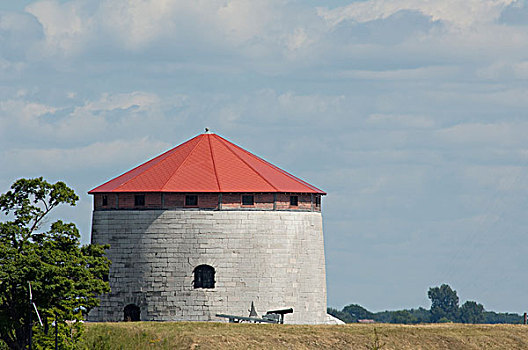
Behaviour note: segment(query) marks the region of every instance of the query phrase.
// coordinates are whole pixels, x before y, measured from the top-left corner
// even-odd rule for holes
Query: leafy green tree
[[[459,313],[459,305],[458,307],[459,300],[456,291],[452,290],[450,286],[446,284],[443,284],[439,287],[431,287],[428,292],[428,296],[432,303],[431,308],[431,318],[432,322],[437,322],[441,319],[443,319],[454,322],[458,321]]]
[[[356,304],[350,304],[352,305],[345,306],[342,311],[350,316],[352,322],[356,322],[360,319],[372,319],[374,315],[374,314],[361,306]]]
[[[466,301],[460,308],[460,321],[463,323],[473,323],[471,324],[483,323],[484,319],[484,309],[483,305],[478,303],[474,301]]]
[[[422,307],[417,308],[419,309],[411,309],[409,310],[411,314],[415,317],[417,321],[416,323],[430,323],[431,321],[431,315],[430,311]]]
[[[492,324],[523,324],[523,316],[515,313],[499,313],[491,311],[483,311],[484,318],[483,323]]]
[[[41,178],[19,179],[11,186],[11,190],[0,196],[0,211],[6,215],[0,224],[0,339],[11,349],[24,349],[28,344],[31,330],[35,331],[35,340],[42,343],[34,348],[47,348],[45,344],[55,336],[49,325],[57,318],[62,331],[70,330],[71,326],[66,326],[66,320],[79,320],[85,312],[98,305],[97,295],[109,292],[109,283],[104,281],[109,269],[110,262],[105,256],[104,250],[109,246],[95,245],[80,246],[80,234],[73,223],[65,223],[59,220],[44,229],[45,218],[54,208],[62,204],[74,206],[78,199],[77,195],[62,182],[51,184]],[[40,327],[36,313],[29,303],[29,282],[31,282],[33,301],[37,307],[44,326]],[[65,339],[72,340],[72,335],[65,336],[63,333],[59,338],[63,341],[60,348],[68,348],[72,346]],[[33,322],[29,326],[30,313]],[[77,335],[81,332],[77,325]]]
[[[417,318],[412,315],[410,311],[406,310],[399,310],[391,312],[391,318],[390,323],[403,324],[413,324],[418,322]]]
[[[334,308],[327,308],[327,313],[337,318],[346,323],[350,323],[354,322],[352,319],[349,314],[345,313]]]

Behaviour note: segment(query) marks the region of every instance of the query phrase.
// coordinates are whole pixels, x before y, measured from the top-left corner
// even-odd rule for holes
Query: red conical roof
[[[271,192],[294,193],[309,193],[326,194],[326,193],[217,135],[207,133],[199,135],[108,182],[91,190],[89,194],[115,192]]]

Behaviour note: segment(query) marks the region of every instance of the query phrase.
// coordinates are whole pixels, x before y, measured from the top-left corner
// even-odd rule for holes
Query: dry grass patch
[[[338,326],[275,325],[271,324],[241,324],[186,322],[139,322],[135,323],[100,323],[88,324],[84,344],[86,348],[106,350],[123,349],[285,349],[376,349],[375,332],[377,333],[378,343],[383,350],[456,349],[528,349],[528,327],[521,325],[463,325],[459,324],[407,325],[374,324],[362,325],[358,324]]]

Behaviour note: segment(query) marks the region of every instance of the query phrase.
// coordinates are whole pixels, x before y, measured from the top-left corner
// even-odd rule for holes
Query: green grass
[[[278,349],[381,349],[385,350],[398,349],[457,349],[528,349],[528,326],[518,325],[473,325],[451,324],[420,325],[360,324],[337,326],[272,325],[268,324],[242,324],[183,322],[138,322],[134,323],[87,323],[83,346],[89,349],[111,350],[118,349]],[[378,340],[376,343],[375,334],[377,333]]]

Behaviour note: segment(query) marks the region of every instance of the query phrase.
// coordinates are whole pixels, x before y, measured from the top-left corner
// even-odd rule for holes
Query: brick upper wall
[[[222,210],[247,209],[266,210],[280,210],[321,211],[321,195],[276,193],[164,193],[154,192],[156,193],[98,193],[94,194],[94,210],[101,210],[124,209],[160,209],[183,208],[211,209]],[[186,195],[196,195],[198,199],[198,204],[191,206],[185,205],[185,199]],[[253,195],[254,205],[242,205],[242,195]],[[136,195],[144,196],[144,205],[136,205]],[[290,200],[290,196],[297,196],[298,200],[298,206],[291,205]],[[103,204],[106,199],[106,205]]]

